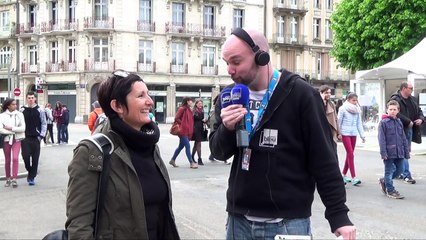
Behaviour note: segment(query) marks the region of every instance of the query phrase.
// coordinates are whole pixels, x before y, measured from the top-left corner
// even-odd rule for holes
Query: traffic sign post
[[[22,91],[18,88],[15,88],[14,91],[14,95],[16,96],[20,96],[21,92]]]

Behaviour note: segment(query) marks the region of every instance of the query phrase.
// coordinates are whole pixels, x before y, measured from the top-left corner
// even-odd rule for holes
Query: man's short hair
[[[391,100],[386,104],[387,108],[390,106],[397,106],[398,110],[400,107],[399,103],[395,100]]]
[[[323,85],[319,87],[319,92],[321,93],[325,93],[323,92],[327,91],[331,89],[330,87],[326,85]]]
[[[403,90],[404,88],[408,88],[408,82],[404,81],[405,82],[402,82],[400,86],[400,90]]]
[[[36,96],[36,95],[34,91],[29,91],[26,93],[26,97],[31,96],[37,97]]]

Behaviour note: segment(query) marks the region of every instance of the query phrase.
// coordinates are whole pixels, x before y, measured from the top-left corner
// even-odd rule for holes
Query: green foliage
[[[333,13],[331,17],[333,32],[334,30],[332,55],[342,64],[340,65],[353,71],[364,69],[368,69],[380,66],[402,55],[423,39],[426,35],[426,0],[342,0]]]

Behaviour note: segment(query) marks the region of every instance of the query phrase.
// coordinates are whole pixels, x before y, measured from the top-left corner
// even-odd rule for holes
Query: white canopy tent
[[[396,79],[407,78],[408,74],[415,73],[413,74],[423,75],[426,79],[426,37],[423,40],[410,50],[398,58],[382,66],[373,69],[360,71],[356,71],[356,79]]]

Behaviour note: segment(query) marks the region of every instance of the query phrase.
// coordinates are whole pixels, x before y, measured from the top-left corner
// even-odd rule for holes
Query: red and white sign
[[[20,96],[21,92],[22,91],[18,88],[15,88],[14,91],[14,95],[16,96]]]

